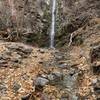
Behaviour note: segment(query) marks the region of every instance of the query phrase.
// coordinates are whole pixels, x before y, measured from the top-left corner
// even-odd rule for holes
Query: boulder
[[[37,77],[36,82],[35,80],[35,85],[38,86],[44,86],[48,84],[49,82],[49,80],[45,78],[41,77]]]

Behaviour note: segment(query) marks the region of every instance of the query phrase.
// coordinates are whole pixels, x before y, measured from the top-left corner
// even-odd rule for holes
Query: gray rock
[[[38,77],[35,82],[35,85],[45,86],[46,85],[49,83],[49,80],[41,77]]]
[[[22,44],[13,43],[15,44],[11,44],[7,46],[8,50],[12,51],[16,51],[17,53],[30,54],[32,52],[32,48]]]
[[[77,73],[73,75],[73,76],[69,74],[66,74],[64,77],[63,81],[63,85],[67,88],[71,90],[75,89],[77,86],[77,80],[78,74]]]
[[[58,67],[63,68],[67,68],[67,63],[60,63],[59,62]]]
[[[14,92],[17,92],[21,87],[21,85],[16,82],[14,82],[13,87]]]
[[[6,61],[2,59],[1,61],[0,59],[0,65],[3,64],[7,64],[7,62]]]
[[[41,77],[46,78],[47,78],[47,75],[43,74],[42,73]]]
[[[1,81],[0,86],[0,96],[6,94],[7,88],[4,82],[3,84]]]
[[[21,57],[18,53],[17,55],[17,52],[13,52],[11,57],[11,61],[15,63],[21,63]]]
[[[78,97],[75,95],[71,95],[71,100],[78,100]]]
[[[60,60],[64,59],[64,58],[63,54],[57,53],[59,54],[55,54],[55,58],[56,60]]]
[[[64,75],[60,72],[53,72],[54,75],[58,78],[62,78],[63,76]]]
[[[7,55],[5,51],[1,54],[0,55],[0,59],[4,60],[8,60],[10,58],[9,55]]]
[[[48,75],[48,79],[50,82],[50,84],[54,85],[58,85],[62,84],[63,74],[60,72],[54,72]]]
[[[29,75],[25,74],[23,74],[21,78],[24,80],[29,80]]]
[[[48,77],[49,80],[51,81],[55,80],[55,76],[51,74],[49,74]]]

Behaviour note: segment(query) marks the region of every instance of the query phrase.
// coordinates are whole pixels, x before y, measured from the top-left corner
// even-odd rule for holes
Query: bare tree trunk
[[[11,16],[11,21],[13,25],[13,27],[17,33],[17,35],[16,39],[20,38],[19,37],[18,24],[18,20],[17,11],[15,7],[14,0],[8,0],[9,8],[10,6]]]
[[[17,12],[15,8],[14,1],[15,0],[8,0],[8,2],[11,12],[11,18],[13,22],[16,22],[17,18],[15,17],[17,17],[16,12]]]
[[[8,0],[9,5],[11,10],[11,14],[13,18],[14,16],[16,19],[16,10],[14,6],[14,0]]]

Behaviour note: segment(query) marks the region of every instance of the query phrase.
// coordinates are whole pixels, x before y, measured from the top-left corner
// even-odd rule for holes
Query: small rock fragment
[[[49,73],[48,78],[51,82],[52,81],[55,79],[54,75],[50,74]]]
[[[21,85],[16,82],[14,82],[13,87],[14,92],[17,92],[21,87]]]
[[[44,86],[48,84],[49,80],[41,77],[38,77],[35,82],[35,86],[36,85]]]

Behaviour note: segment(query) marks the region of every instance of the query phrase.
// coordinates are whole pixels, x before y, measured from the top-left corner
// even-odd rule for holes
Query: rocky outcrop
[[[1,19],[1,26],[0,30],[7,30],[8,27],[11,31],[17,31],[21,34],[21,39],[18,40],[20,40],[33,45],[36,46],[48,46],[49,44],[49,36],[51,25],[51,6],[52,4],[50,0],[34,0],[36,1],[29,0],[25,0],[21,1],[17,0],[14,4],[17,11],[17,20],[15,21],[15,25],[12,26],[11,16],[11,12],[8,4],[7,6],[7,1],[1,1],[1,13],[2,15],[0,19]],[[98,0],[65,0],[59,1],[59,0],[57,1],[56,16],[56,34],[55,43],[57,47],[61,47],[65,44],[66,46],[69,42],[71,33],[86,25],[92,18],[97,17],[99,18],[100,16],[99,10],[100,5],[100,1]],[[4,6],[7,10],[6,11],[2,10],[3,8]],[[7,20],[4,21],[4,18],[7,19]],[[6,21],[8,20],[9,21],[9,22]],[[17,27],[17,30],[16,29]]]
[[[70,40],[71,33],[86,25],[91,19],[98,18],[100,17],[99,9],[100,1],[96,0],[95,1],[93,0],[61,0],[63,1],[59,1],[58,12],[59,12],[58,15],[57,25],[58,25],[57,29],[56,38],[56,44],[58,47],[64,45],[69,45],[67,44],[71,41]],[[82,42],[81,40],[80,42]]]
[[[36,1],[30,0],[22,0],[24,1],[17,0],[19,1],[13,0],[15,9],[16,9],[16,19],[13,21],[12,22],[11,8],[8,1],[10,0],[6,0],[4,1],[0,1],[0,7],[2,8],[0,12],[1,16],[0,21],[1,25],[0,30],[5,30],[6,32],[8,27],[11,31],[9,34],[11,34],[12,31],[17,31],[18,34],[21,34],[22,38],[18,39],[28,43],[30,43],[34,45],[39,44],[41,40],[41,45],[47,45],[48,43],[47,41],[49,36],[46,34],[49,32],[50,24],[50,0],[34,0]],[[6,18],[7,20],[5,20]],[[8,20],[8,22],[6,21]],[[5,10],[2,10],[3,9]]]
[[[0,52],[0,67],[19,67],[22,62],[22,59],[24,59],[28,57],[31,53],[32,52],[32,48],[30,47],[28,47],[22,44],[14,43],[1,43],[0,45],[2,46],[0,48],[3,48],[3,51]]]

